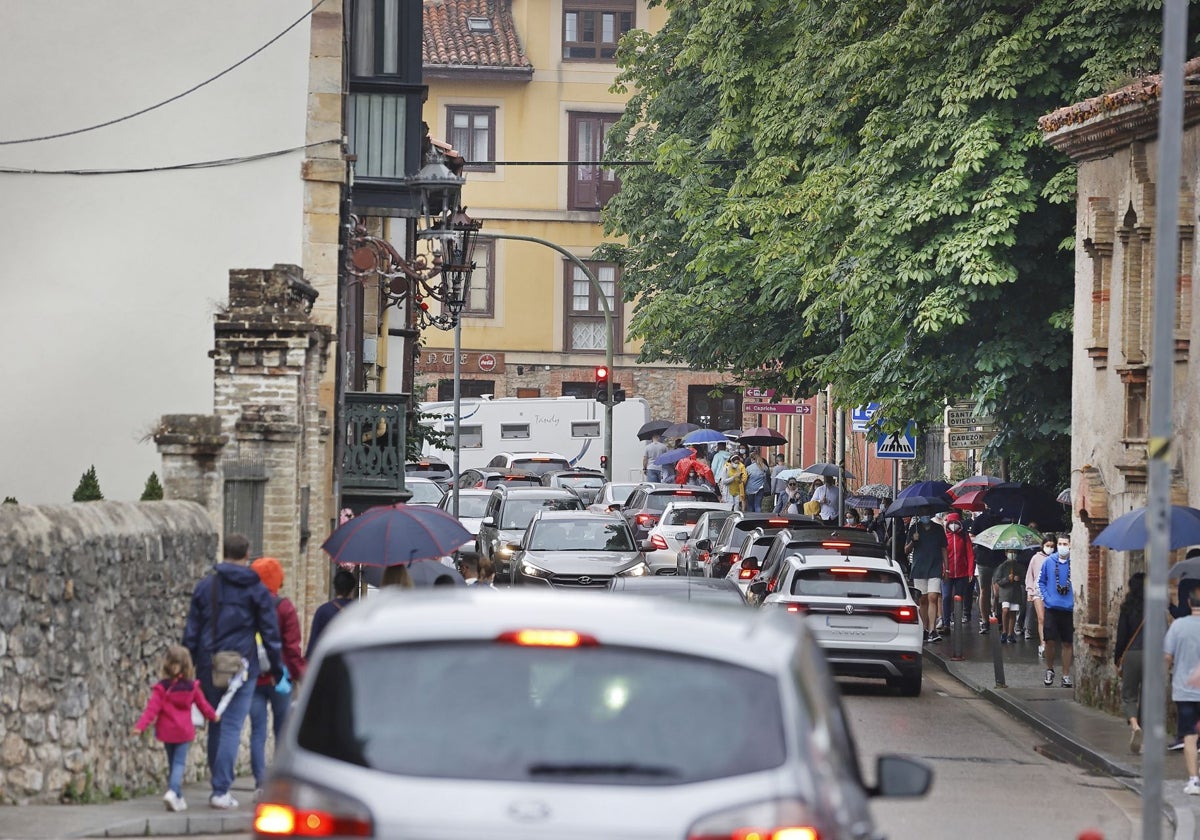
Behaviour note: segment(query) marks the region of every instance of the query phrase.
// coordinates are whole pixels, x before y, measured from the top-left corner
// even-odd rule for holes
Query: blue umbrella
[[[676,463],[685,457],[694,454],[693,450],[686,447],[682,447],[667,452],[659,456],[652,461],[653,465],[660,466],[668,466]]]
[[[683,443],[690,445],[694,445],[714,443],[728,443],[728,438],[721,432],[711,429],[699,429],[690,432],[683,437]]]
[[[1147,508],[1140,508],[1125,514],[1114,520],[1093,539],[1091,543],[1122,551],[1144,550],[1148,540],[1146,524]],[[1200,543],[1200,510],[1186,506],[1172,505],[1170,511],[1168,520],[1169,526],[1169,548],[1173,550],[1183,547]]]
[[[896,496],[897,501],[913,496],[941,498],[948,492],[951,486],[948,482],[937,480],[930,481],[920,481],[903,488]]]
[[[950,502],[943,496],[932,496],[910,495],[904,498],[902,493],[883,513],[883,517],[905,517],[931,515],[939,512],[951,510]]]
[[[401,504],[373,507],[342,525],[329,536],[322,546],[333,562],[387,567],[428,559],[436,559],[452,553],[473,537],[452,515],[430,506],[413,506]]]

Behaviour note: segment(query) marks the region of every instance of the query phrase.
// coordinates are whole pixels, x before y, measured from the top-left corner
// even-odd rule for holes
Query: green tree
[[[139,501],[149,501],[162,500],[164,497],[164,490],[157,476],[156,472],[152,472],[146,481],[145,486]]]
[[[1,504],[8,504],[17,505],[18,501],[15,497],[11,496],[6,496]]]
[[[637,302],[629,333],[643,341],[642,358],[736,371],[746,384],[774,387],[783,394],[807,396],[831,382],[837,403],[847,407],[877,399],[893,429],[910,417],[927,427],[939,421],[945,403],[969,397],[998,419],[1000,431],[991,452],[1065,476],[1068,451],[1073,275],[1074,167],[1066,158],[1043,143],[1035,121],[1044,113],[1131,80],[1133,74],[1156,67],[1161,17],[1155,0],[1048,0],[1024,4],[982,0],[711,0],[702,4],[668,0],[669,22],[655,35],[635,31],[621,43],[619,89],[632,91],[628,108],[608,139],[613,160],[650,160],[652,165],[621,167],[622,189],[604,211],[606,231],[626,240],[604,254],[624,264],[624,293]]]
[[[73,501],[80,502],[85,502],[103,500],[104,497],[99,484],[94,465],[92,465],[83,475],[73,495]]]

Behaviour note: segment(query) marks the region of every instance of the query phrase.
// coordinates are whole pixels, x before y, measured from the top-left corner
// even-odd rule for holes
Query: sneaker
[[[1132,731],[1130,739],[1130,752],[1133,754],[1140,754],[1143,741],[1143,732],[1140,728]]]
[[[1024,633],[1024,626],[1019,624],[1015,628],[1016,635],[1020,635]]]
[[[1032,634],[1030,629],[1026,628],[1023,633],[1023,637],[1026,641],[1032,639]]]
[[[227,792],[221,795],[212,795],[209,801],[210,807],[223,810],[234,809],[238,807],[239,803],[230,793]]]
[[[1064,675],[1061,682],[1061,686],[1065,688],[1073,688],[1073,681],[1070,675]]]
[[[1038,656],[1040,657],[1044,655],[1044,651],[1045,647],[1044,644],[1039,644],[1038,649]]]
[[[941,618],[939,618],[936,623],[935,628],[935,632],[940,632],[946,628],[945,621]]]
[[[171,790],[168,790],[162,797],[166,810],[171,811],[176,811],[183,810],[179,807],[182,800],[181,798]]]
[[[1188,795],[1200,795],[1200,783],[1195,779],[1190,779],[1183,788],[1183,792]]]
[[[1054,681],[1055,673],[1053,669],[1046,669],[1044,678],[1043,682],[1045,686],[1052,686]]]
[[[941,642],[943,638],[937,631],[932,632],[928,639],[929,642],[934,643]]]
[[[1016,644],[1018,640],[1018,636],[1015,634],[1010,634],[1008,640],[1009,644]]]
[[[1182,750],[1184,745],[1183,738],[1178,738],[1168,745],[1167,750],[1173,751]]]
[[[984,622],[980,622],[979,629],[979,635],[987,635],[989,632],[989,624]]]

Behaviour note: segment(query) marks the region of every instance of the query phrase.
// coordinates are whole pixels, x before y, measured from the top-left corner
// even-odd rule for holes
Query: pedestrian
[[[800,514],[807,495],[803,493],[797,480],[793,478],[787,480],[784,484],[784,490],[778,497],[775,508],[774,513]]]
[[[1169,577],[1170,580],[1178,579],[1173,601],[1169,606],[1170,614],[1174,617],[1184,617],[1189,615],[1190,611],[1187,605],[1186,593],[1200,585],[1200,569],[1195,568],[1200,561],[1200,547],[1192,547],[1187,552],[1184,560],[1172,567]]]
[[[1044,626],[1045,606],[1041,595],[1039,584],[1041,570],[1046,560],[1055,552],[1057,545],[1056,536],[1052,533],[1044,533],[1041,548],[1032,556],[1026,574],[1026,591],[1027,601],[1032,604],[1036,616],[1039,645],[1038,650],[1039,658],[1044,652]],[[1028,619],[1025,630],[1025,638],[1029,638]]]
[[[1200,726],[1200,668],[1200,584],[1184,594],[1190,611],[1189,615],[1178,618],[1169,625],[1164,640],[1164,650],[1167,668],[1172,672],[1172,700],[1176,703],[1177,719],[1177,734],[1182,739],[1185,762],[1189,779],[1183,790],[1187,795],[1200,795],[1200,773],[1198,769],[1197,740]]]
[[[358,581],[354,573],[346,569],[338,569],[334,575],[333,581],[334,597],[318,607],[314,613],[310,628],[309,639],[305,654],[306,660],[311,659],[318,639],[332,619],[351,603],[358,586]]]
[[[223,546],[223,560],[194,587],[182,641],[191,655],[206,698],[212,706],[218,704],[228,687],[232,691],[220,720],[208,728],[207,756],[211,777],[210,807],[220,809],[238,808],[238,801],[230,794],[243,725],[248,716],[260,669],[255,635],[261,636],[272,676],[280,680],[284,674],[277,614],[270,593],[248,563],[249,541],[243,534],[226,535]],[[240,653],[243,683],[233,688],[236,677],[230,677],[224,667]],[[215,674],[214,659],[219,659],[221,670]]]
[[[945,518],[944,525],[947,543],[947,561],[942,583],[942,612],[939,621],[942,628],[952,628],[954,599],[958,597],[963,607],[962,620],[966,621],[969,615],[975,569],[974,548],[963,526],[961,515],[957,512],[949,512]]]
[[[711,458],[711,468],[714,474],[718,479],[722,474],[725,465],[731,454],[728,449],[727,442],[717,442],[715,451]]]
[[[643,472],[646,481],[657,483],[662,481],[663,473],[662,466],[654,463],[657,458],[669,451],[667,445],[661,440],[661,435],[656,433],[645,447],[643,459]]]
[[[261,557],[252,562],[251,567],[266,586],[275,604],[281,642],[283,662],[286,670],[284,679],[276,680],[270,673],[263,648],[259,647],[259,667],[268,669],[260,672],[253,695],[250,710],[250,763],[255,782],[255,802],[259,801],[266,778],[266,749],[268,712],[271,718],[271,729],[277,746],[291,701],[291,689],[304,677],[307,664],[301,649],[301,629],[296,607],[291,600],[279,594],[284,580],[284,570],[279,560],[271,557]]]
[[[162,679],[154,685],[144,710],[132,730],[139,735],[153,722],[155,729],[155,737],[165,746],[168,768],[168,788],[163,797],[166,808],[175,812],[186,810],[187,804],[183,797],[182,786],[188,751],[196,735],[192,715],[193,703],[205,718],[215,722],[221,719],[205,697],[200,684],[196,678],[192,659],[187,649],[180,645],[169,645],[161,667]]]
[[[814,491],[812,499],[820,504],[820,517],[827,525],[836,525],[838,521],[840,502],[840,491],[833,476],[825,476],[822,483]]]
[[[1071,578],[1070,549],[1070,534],[1061,532],[1057,537],[1055,553],[1049,556],[1043,564],[1039,578],[1039,590],[1045,606],[1044,623],[1044,643],[1046,671],[1043,682],[1047,687],[1053,685],[1056,648],[1060,647],[1063,671],[1061,685],[1065,688],[1073,688],[1073,682],[1070,672],[1073,659],[1073,623],[1074,595]]]
[[[1001,643],[1017,643],[1016,627],[1017,618],[1022,608],[1022,595],[1027,565],[1022,561],[1018,551],[1007,551],[1005,561],[1001,563],[994,573],[994,584],[997,588],[999,600],[1001,604]]]
[[[380,582],[380,588],[390,587],[394,587],[402,589],[414,589],[414,583],[406,565],[401,564],[385,567],[381,575]]]
[[[775,453],[774,458],[774,463],[771,468],[770,475],[770,489],[771,499],[770,510],[776,513],[781,512],[781,505],[787,486],[787,480],[781,477],[781,473],[788,469],[784,453]]]
[[[676,484],[683,485],[688,484],[690,476],[692,472],[698,456],[696,447],[692,446],[687,454],[676,463],[675,467],[674,480]]]
[[[1144,573],[1136,572],[1129,579],[1126,593],[1122,602],[1118,619],[1116,640],[1114,648],[1115,666],[1121,681],[1121,695],[1122,709],[1130,728],[1130,751],[1134,754],[1140,754],[1143,738],[1143,733],[1140,724],[1140,703],[1143,677]]]
[[[770,470],[767,460],[760,456],[750,458],[746,470],[747,476],[745,492],[746,502],[746,510],[752,512],[761,512],[763,508],[762,502],[766,491]]]
[[[857,510],[853,508],[847,508],[843,524],[845,527],[854,528],[864,528],[859,514]]]
[[[993,579],[996,569],[1004,559],[1004,554],[976,543],[974,551],[979,598],[979,634],[985,635],[989,632],[991,616],[998,616]],[[984,500],[985,510],[972,520],[970,530],[972,536],[977,536],[988,528],[998,524],[1003,524],[1005,520]]]
[[[939,642],[943,639],[936,629],[940,611],[941,589],[941,574],[947,563],[947,543],[945,531],[928,516],[919,516],[908,532],[905,549],[912,557],[912,585],[921,592],[919,612],[924,629],[926,642]]]
[[[484,589],[496,589],[495,582],[495,569],[493,561],[488,557],[479,554],[479,582],[477,586]]]
[[[479,562],[480,556],[477,552],[471,551],[460,551],[457,566],[458,571],[463,577],[465,585],[470,586],[474,586],[480,583],[480,577]]]
[[[723,500],[729,502],[735,511],[745,510],[745,490],[747,479],[747,471],[743,465],[740,454],[734,453],[726,462],[718,482],[723,491]]]

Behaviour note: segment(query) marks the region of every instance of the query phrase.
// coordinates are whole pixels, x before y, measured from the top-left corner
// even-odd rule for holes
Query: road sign
[[[916,458],[915,435],[911,421],[902,432],[883,433],[878,436],[876,447],[876,457],[882,459],[911,460]]]
[[[866,432],[874,415],[880,409],[880,403],[872,402],[865,406],[860,406],[852,410],[851,417],[852,432]]]
[[[960,403],[952,407],[947,413],[946,425],[951,428],[962,429],[969,429],[979,426],[991,426],[994,422],[994,417],[975,414],[975,403]]]
[[[760,399],[771,399],[775,394],[775,389],[769,388],[747,387],[744,392],[745,397]]]
[[[763,403],[748,403],[743,405],[743,412],[748,413],[775,414],[789,414],[810,415],[813,409],[811,405],[805,404]]]
[[[968,450],[981,449],[991,442],[995,434],[994,430],[960,431],[952,431],[949,435],[949,448],[957,450]]]

